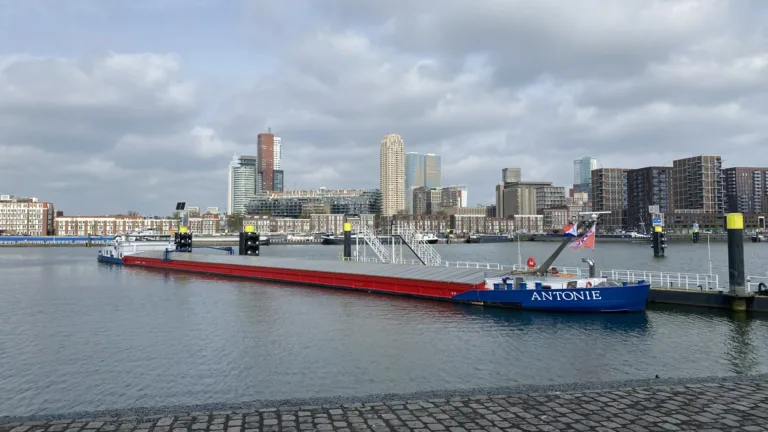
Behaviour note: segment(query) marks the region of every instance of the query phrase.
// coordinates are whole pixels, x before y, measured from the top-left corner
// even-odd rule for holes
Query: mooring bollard
[[[747,309],[747,298],[752,296],[746,291],[743,236],[743,215],[740,213],[730,213],[726,215],[726,227],[728,239],[728,256],[729,278],[729,294],[732,298],[731,307],[733,310],[742,311]]]
[[[657,258],[665,256],[666,242],[665,234],[664,234],[662,226],[658,225],[654,226],[654,230],[652,238],[653,244],[652,244],[654,255]]]
[[[343,229],[344,233],[343,246],[343,253],[344,259],[349,260],[351,257],[351,229],[352,231],[351,223],[347,222],[344,222]]]
[[[739,213],[726,214],[726,225],[728,240],[729,287],[731,292],[737,295],[742,295],[746,293],[743,235],[743,215]]]

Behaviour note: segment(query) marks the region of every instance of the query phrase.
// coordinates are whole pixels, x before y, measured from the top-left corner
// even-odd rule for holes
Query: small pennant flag
[[[576,223],[572,223],[563,228],[563,232],[565,237],[575,237],[577,236],[578,228],[578,224]]]
[[[570,245],[571,249],[584,248],[590,248],[594,251],[595,247],[596,224],[594,224],[584,235]]]

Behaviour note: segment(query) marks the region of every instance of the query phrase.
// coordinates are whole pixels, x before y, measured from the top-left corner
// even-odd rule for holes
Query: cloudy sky
[[[725,165],[768,166],[768,2],[761,0],[602,1],[432,0],[417,1],[303,0],[0,0],[0,193],[33,196],[50,201],[67,214],[104,214],[133,210],[149,214],[169,214],[177,200],[200,206],[226,206],[226,165],[233,154],[256,154],[256,135],[270,127],[282,138],[286,188],[378,187],[378,154],[381,138],[390,131],[403,135],[407,150],[442,154],[444,184],[467,183],[471,203],[490,203],[503,167],[521,167],[526,180],[548,180],[567,187],[572,181],[572,159],[592,154],[601,166],[629,168],[670,163],[671,159],[701,154],[721,154]]]

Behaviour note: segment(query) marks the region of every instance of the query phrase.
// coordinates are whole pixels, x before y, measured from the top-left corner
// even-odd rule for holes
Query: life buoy
[[[592,285],[591,281],[587,281],[585,286],[588,288],[593,286]]]
[[[527,261],[527,266],[530,268],[534,268],[536,265],[536,261],[533,257],[529,257]]]

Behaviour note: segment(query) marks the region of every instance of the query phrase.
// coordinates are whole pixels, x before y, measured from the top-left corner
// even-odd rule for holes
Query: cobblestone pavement
[[[215,412],[190,412],[151,417],[121,416],[102,418],[86,418],[34,421],[0,424],[0,432],[78,432],[129,431],[154,432],[213,431],[232,432],[269,431],[444,431],[456,432],[473,431],[681,431],[768,431],[768,380],[762,379],[754,382],[718,382],[656,387],[621,388],[616,390],[554,393],[509,396],[503,395],[471,396],[413,401],[394,401],[328,406],[308,406],[250,409]]]

